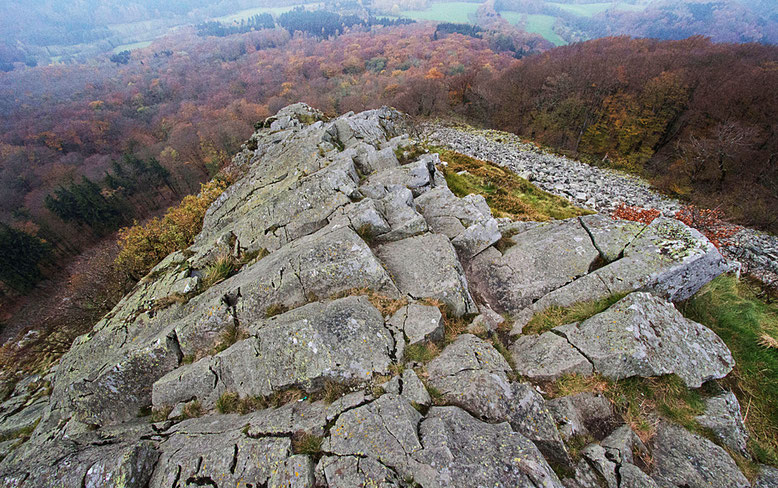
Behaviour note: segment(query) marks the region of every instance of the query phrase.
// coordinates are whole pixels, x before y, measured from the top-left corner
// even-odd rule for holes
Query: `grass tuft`
[[[195,400],[189,402],[184,406],[183,411],[183,417],[186,419],[201,417],[205,413],[203,408],[199,400],[195,399]]]
[[[741,404],[746,425],[751,435],[749,449],[756,460],[764,464],[778,465],[778,378],[778,352],[772,347],[778,334],[778,304],[762,297],[762,290],[755,283],[739,280],[733,275],[722,275],[711,282],[679,308],[687,318],[703,324],[713,330],[727,344],[736,362],[733,372],[720,382],[733,391]]]
[[[428,341],[409,345],[405,348],[404,352],[405,362],[412,362],[425,363],[430,361],[439,355],[440,349],[437,345]]]
[[[509,217],[514,220],[535,221],[547,221],[553,219],[564,219],[593,213],[577,207],[567,200],[544,191],[509,170],[492,163],[475,159],[459,153],[438,147],[431,149],[438,153],[447,166],[442,169],[449,187],[454,194],[461,197],[471,194],[478,194],[484,196],[495,217]],[[505,246],[511,243],[505,242]]]
[[[306,432],[297,432],[292,437],[292,452],[295,454],[302,454],[314,457],[318,456],[321,452],[323,438]]]
[[[270,318],[275,316],[280,315],[288,311],[288,307],[282,304],[274,304],[267,307],[265,314],[266,318]]]
[[[228,278],[237,271],[238,263],[232,255],[225,253],[218,255],[215,261],[209,264],[205,269],[200,285],[200,290],[204,291],[216,284],[227,279]]]
[[[522,334],[540,334],[559,326],[575,322],[580,322],[604,311],[626,296],[626,294],[615,294],[608,297],[595,301],[580,302],[568,307],[561,307],[553,306],[542,312],[535,315],[530,321],[522,330]]]

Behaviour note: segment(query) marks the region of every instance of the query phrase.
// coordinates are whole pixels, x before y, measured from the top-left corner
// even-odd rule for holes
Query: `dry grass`
[[[408,304],[407,298],[396,299],[382,295],[373,290],[366,287],[349,289],[332,295],[329,299],[337,299],[352,296],[365,296],[372,305],[385,317],[392,315],[400,309]]]
[[[275,304],[268,306],[265,312],[266,318],[270,318],[284,313],[288,311],[288,307],[282,304]]]
[[[183,417],[186,419],[201,417],[205,412],[199,400],[196,399],[189,402],[184,406],[183,411]]]
[[[315,458],[321,454],[321,449],[323,441],[323,438],[303,431],[295,433],[292,437],[292,452],[295,454],[309,455]]]
[[[217,354],[225,350],[236,343],[247,338],[248,337],[248,333],[234,324],[230,324],[221,334],[217,343],[212,352],[212,354]]]
[[[225,280],[234,274],[239,267],[238,262],[231,254],[226,253],[222,253],[211,263],[205,268],[203,276],[200,282],[200,291],[206,290],[218,283]]]

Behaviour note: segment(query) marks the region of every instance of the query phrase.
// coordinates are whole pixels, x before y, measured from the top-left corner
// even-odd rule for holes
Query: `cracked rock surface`
[[[541,223],[495,219],[483,195],[456,196],[447,186],[443,161],[410,139],[407,117],[389,107],[330,119],[306,104],[294,104],[266,120],[230,164],[237,180],[208,208],[203,226],[192,247],[168,255],[48,372],[26,378],[0,395],[0,485],[16,488],[65,487],[167,488],[298,487],[613,487],[748,486],[730,455],[717,444],[740,450],[747,436],[735,397],[705,393],[706,411],[697,421],[717,435],[711,442],[663,420],[654,439],[642,443],[604,394],[585,392],[551,398],[549,384],[564,377],[600,374],[614,379],[677,374],[691,389],[727,374],[734,367],[728,349],[713,332],[682,317],[670,302],[687,298],[724,269],[721,254],[702,236],[676,220],[662,218],[647,226],[596,215]],[[626,296],[606,311],[535,335],[522,334],[523,326],[537,313],[617,293]],[[229,277],[207,288],[202,277],[216,259],[226,256],[240,263]],[[769,486],[776,473],[765,467],[756,486]]]

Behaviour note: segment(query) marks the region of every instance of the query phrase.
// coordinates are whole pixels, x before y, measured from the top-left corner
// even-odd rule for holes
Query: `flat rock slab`
[[[593,365],[564,338],[557,334],[549,331],[539,335],[521,335],[510,348],[511,353],[516,365],[516,372],[530,380],[543,381],[552,381],[568,374],[589,375],[593,373]]]
[[[405,399],[393,394],[385,394],[372,403],[346,412],[340,416],[330,431],[329,437],[324,441],[323,450],[336,456],[367,456],[397,471],[404,477],[413,475],[415,463],[410,456],[423,449],[416,427],[423,417]]]
[[[734,461],[723,449],[705,438],[691,433],[677,425],[663,422],[658,427],[656,436],[653,441],[653,452],[654,468],[651,474],[652,478],[662,487],[708,488],[712,487],[747,488],[751,486]]]
[[[417,471],[413,479],[425,487],[476,486],[530,488],[561,488],[562,484],[533,443],[520,434],[512,431],[508,423],[488,424],[477,420],[458,407],[433,407],[421,424],[419,430],[424,450],[413,457],[425,465]]]
[[[453,240],[468,228],[474,225],[485,222],[492,218],[491,212],[483,196],[477,195],[469,195],[463,198],[456,197],[447,186],[439,186],[419,196],[415,202],[421,213],[427,221],[433,232],[443,234]]]
[[[515,244],[502,253],[493,248],[486,250],[474,258],[468,267],[468,276],[476,292],[483,297],[496,312],[515,314],[528,307],[536,300],[588,273],[599,254],[589,235],[576,218],[565,221],[541,224],[511,238]]]
[[[724,445],[746,457],[749,457],[747,446],[749,435],[741,414],[741,407],[733,392],[727,391],[705,400],[705,413],[695,418],[702,426],[711,430]]]
[[[460,336],[451,344],[445,348],[439,356],[427,364],[429,383],[443,394],[448,402],[459,406],[481,418],[493,420],[504,420],[508,404],[513,395],[507,376],[511,369],[506,360],[492,345],[470,334],[465,334]]]
[[[467,281],[455,250],[446,236],[438,234],[426,234],[378,246],[376,253],[385,266],[401,292],[415,299],[430,298],[436,299],[447,305],[454,314],[458,316],[475,312],[477,308],[469,292]]]
[[[386,373],[391,362],[390,354],[394,349],[394,342],[380,314],[365,297],[352,296],[326,303],[312,303],[262,323],[253,337],[239,342],[213,357],[204,359],[173,371],[154,384],[153,399],[155,406],[172,405],[196,397],[207,407],[212,407],[223,392],[237,392],[241,397],[264,395],[293,386],[300,386],[309,390],[320,388],[325,380],[359,383],[369,380],[374,373]]]
[[[416,303],[412,303],[399,309],[389,320],[390,325],[403,332],[409,344],[414,344],[427,341],[435,342],[443,340],[445,331],[443,317],[438,307],[430,306]]]
[[[625,297],[607,310],[580,323],[558,327],[554,330],[564,335],[571,344],[593,364],[595,370],[609,378],[618,380],[634,376],[648,377],[676,374],[691,388],[696,388],[708,380],[722,378],[732,370],[734,361],[728,348],[714,332],[700,324],[684,318],[671,303],[649,293],[637,292]]]
[[[267,483],[273,474],[284,468],[286,459],[291,455],[291,440],[287,437],[265,437],[254,439],[244,434],[238,416],[230,415],[215,421],[210,418],[197,419],[180,428],[160,444],[159,449],[161,454],[149,484],[149,488],[167,488],[179,484],[179,486],[239,486],[249,483],[259,487]]]

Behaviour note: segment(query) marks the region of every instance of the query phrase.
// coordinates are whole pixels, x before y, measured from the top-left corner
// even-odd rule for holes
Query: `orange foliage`
[[[692,205],[685,206],[675,214],[675,218],[683,222],[687,225],[698,230],[710,240],[712,244],[718,248],[728,243],[728,239],[741,230],[740,226],[733,225],[728,223],[723,220],[723,212],[718,209],[702,209]]]
[[[649,209],[636,206],[629,206],[623,203],[622,203],[612,212],[612,217],[615,219],[621,219],[639,222],[648,225],[655,219],[661,215],[660,211],[656,209]]]

